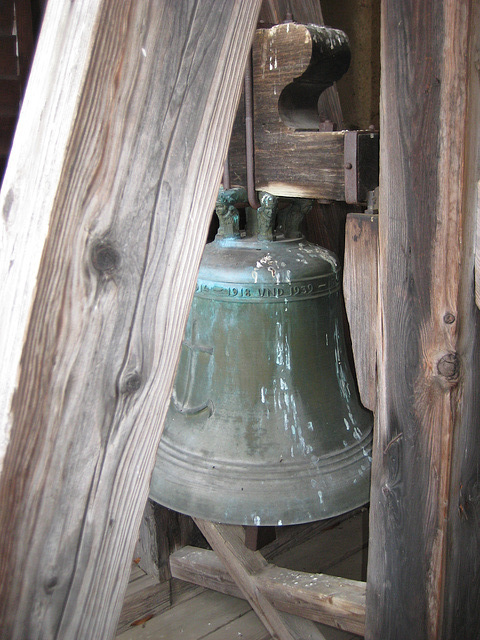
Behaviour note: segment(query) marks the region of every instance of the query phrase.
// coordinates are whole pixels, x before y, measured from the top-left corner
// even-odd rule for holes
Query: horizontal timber
[[[313,574],[286,569],[270,564],[255,576],[256,587],[279,610],[354,633],[363,635],[365,622],[365,583],[321,574]],[[245,597],[213,551],[188,546],[170,555],[170,569],[174,577],[236,597]]]

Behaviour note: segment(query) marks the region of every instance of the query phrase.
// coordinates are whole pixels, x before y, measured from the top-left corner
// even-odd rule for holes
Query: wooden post
[[[479,478],[480,444],[480,315],[475,306],[473,280],[476,184],[478,179],[480,116],[478,62],[478,43],[480,35],[479,3],[468,0],[419,1],[413,4],[384,0],[382,4],[381,58],[382,62],[379,227],[379,293],[380,313],[376,434],[373,458],[366,633],[367,640],[452,640],[477,640],[480,632],[480,590],[478,566],[480,557],[480,487]]]
[[[259,9],[259,1],[203,0],[85,0],[72,3],[50,0],[0,198],[0,280],[2,284],[0,434],[0,457],[4,457],[0,486],[0,626],[3,638],[109,638],[115,631],[170,391],[203,244],[219,184],[245,64]]]
[[[175,512],[148,499],[146,504],[140,525],[138,539],[134,553],[134,562],[146,573],[160,582],[168,581],[172,577],[169,566],[169,559],[171,554],[187,545],[198,543],[202,536],[189,516]]]
[[[377,295],[378,283],[377,273],[378,267],[378,214],[358,213],[347,214],[345,238],[345,246],[343,288],[346,310],[350,328],[356,375],[360,398],[364,406],[373,411],[376,403],[376,384],[377,307],[378,303]]]

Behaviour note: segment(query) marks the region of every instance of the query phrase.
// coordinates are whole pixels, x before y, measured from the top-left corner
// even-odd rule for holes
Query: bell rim
[[[219,467],[207,475],[200,469],[191,466],[187,484],[185,472],[175,474],[175,461],[156,459],[163,466],[163,473],[160,477],[154,472],[149,497],[156,502],[176,511],[192,516],[227,524],[268,526],[300,524],[329,518],[357,508],[369,502],[370,476],[370,464],[363,469],[359,464],[345,465],[334,472],[318,475],[318,471],[310,467],[307,474],[300,475],[283,472],[281,476],[264,474],[262,479],[249,471],[241,477],[226,476]],[[271,502],[265,503],[264,495],[272,496]]]

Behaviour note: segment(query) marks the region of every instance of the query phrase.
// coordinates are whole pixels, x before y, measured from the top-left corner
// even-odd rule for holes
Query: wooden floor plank
[[[318,625],[324,635],[326,640],[357,640],[363,636],[356,635],[337,629],[323,625]]]
[[[133,561],[129,580],[129,585],[135,581],[141,578],[145,575],[145,571],[144,571],[134,562]]]
[[[204,640],[270,640],[271,636],[267,631],[254,612],[251,610],[245,614],[207,635]]]
[[[250,610],[250,606],[245,601],[220,594],[205,589],[201,594],[182,603],[161,615],[148,620],[143,625],[132,628],[119,636],[120,640],[173,640],[177,638],[184,640],[197,640],[235,620]]]
[[[170,586],[168,582],[160,583],[148,575],[144,574],[141,576],[134,575],[134,579],[129,583],[117,627],[116,633],[118,634],[128,629],[132,624],[136,624],[140,620],[152,617],[170,608]]]

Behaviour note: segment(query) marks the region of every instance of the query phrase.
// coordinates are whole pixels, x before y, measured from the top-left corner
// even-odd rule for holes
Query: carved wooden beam
[[[253,49],[254,92],[255,189],[267,191],[278,196],[306,197],[355,203],[367,201],[367,191],[378,185],[378,135],[373,132],[351,135],[344,131],[335,131],[336,123],[330,122],[328,114],[319,107],[319,99],[327,88],[347,70],[351,58],[347,36],[341,31],[321,26],[286,23],[267,29],[256,30]]]
[[[320,118],[317,111],[318,98],[324,89],[331,85],[348,67],[350,56],[347,37],[342,32],[324,27],[318,28],[292,23],[278,25],[270,29],[257,31],[253,47],[255,144],[256,150],[255,162],[256,188],[279,195],[305,197],[322,197],[337,200],[343,200],[343,132],[319,133]]]

